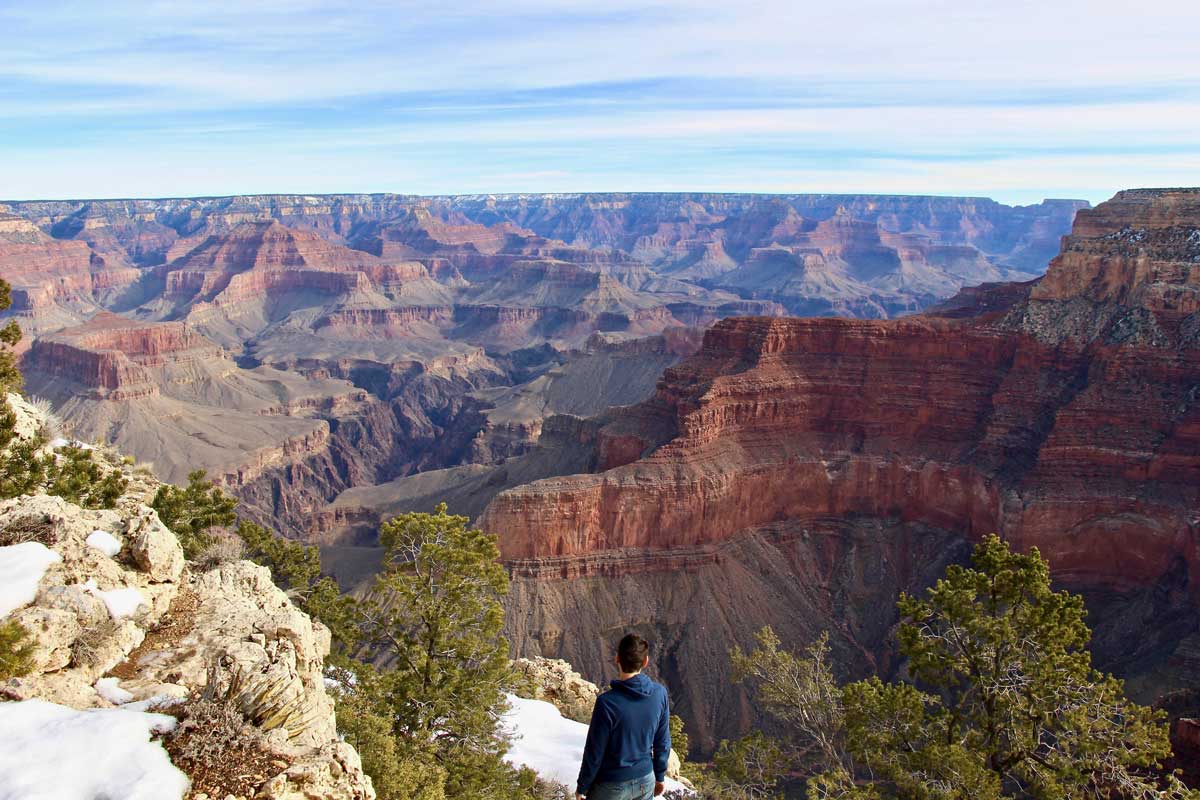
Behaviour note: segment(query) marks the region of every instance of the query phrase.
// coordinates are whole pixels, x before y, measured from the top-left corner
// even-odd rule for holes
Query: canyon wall
[[[656,662],[707,747],[751,718],[743,694],[726,683],[725,654],[765,623],[781,628],[789,645],[805,644],[818,630],[829,629],[840,669],[855,676],[888,664],[887,634],[897,590],[919,590],[982,534],[996,531],[1020,548],[1039,547],[1060,584],[1084,592],[1093,610],[1098,662],[1125,675],[1143,700],[1200,676],[1200,662],[1189,656],[1200,600],[1200,314],[1200,191],[1127,192],[1080,216],[1045,278],[1034,286],[983,288],[926,315],[893,321],[749,318],[724,320],[707,330],[701,352],[665,373],[653,398],[604,422],[595,438],[625,443],[591,473],[547,478],[500,492],[482,514],[481,525],[497,533],[515,582],[508,627],[524,653],[566,658],[596,678],[604,645],[627,626],[659,641]]]

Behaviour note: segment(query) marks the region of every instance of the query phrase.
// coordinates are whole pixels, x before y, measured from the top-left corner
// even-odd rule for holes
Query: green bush
[[[192,559],[200,555],[213,541],[208,532],[211,527],[232,525],[236,520],[236,500],[207,479],[205,470],[197,470],[189,473],[187,486],[182,488],[170,484],[159,487],[151,504],[164,524],[178,536],[187,558]]]
[[[47,471],[48,484],[47,489],[48,494],[57,495],[84,508],[112,508],[117,500],[127,489],[128,483],[119,470],[106,468],[94,458],[94,452],[77,446],[66,446],[57,451],[58,458],[49,465]]]
[[[33,656],[34,646],[28,631],[13,619],[0,624],[0,681],[29,674],[34,668]]]

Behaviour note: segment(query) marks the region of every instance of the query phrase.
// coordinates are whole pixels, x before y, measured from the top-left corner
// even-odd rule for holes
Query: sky
[[[157,197],[267,193],[395,192],[417,194],[614,191],[851,192],[988,196],[1012,204],[1062,196],[1099,202],[1124,187],[1200,185],[1200,3],[1195,0],[836,0],[662,0],[475,0],[441,1],[199,0],[0,0],[0,199]]]

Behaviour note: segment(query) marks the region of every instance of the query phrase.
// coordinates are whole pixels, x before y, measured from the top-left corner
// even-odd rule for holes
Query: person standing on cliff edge
[[[576,800],[648,800],[663,794],[665,777],[671,746],[669,727],[669,702],[665,688],[641,673],[648,664],[649,643],[635,634],[627,634],[619,643],[615,660],[620,673],[619,678],[611,682],[611,690],[598,696],[592,715],[576,789]]]

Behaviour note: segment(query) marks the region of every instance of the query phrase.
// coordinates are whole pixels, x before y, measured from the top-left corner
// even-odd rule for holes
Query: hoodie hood
[[[626,680],[614,680],[609,683],[613,690],[618,691],[635,698],[646,698],[650,697],[656,684],[648,678],[642,672]]]

